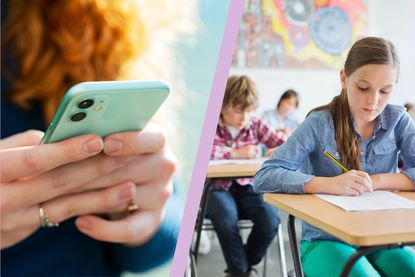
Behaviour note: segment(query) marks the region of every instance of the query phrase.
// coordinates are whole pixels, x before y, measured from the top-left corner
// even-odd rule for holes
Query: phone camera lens
[[[74,114],[70,117],[71,121],[77,122],[82,120],[86,117],[86,113],[84,112],[78,112]]]
[[[82,109],[85,109],[90,107],[94,104],[94,100],[90,99],[85,99],[87,100],[84,100],[80,102],[79,101],[78,107]]]

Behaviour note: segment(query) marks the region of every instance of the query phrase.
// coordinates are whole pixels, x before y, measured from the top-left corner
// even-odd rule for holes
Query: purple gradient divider
[[[235,47],[238,32],[244,4],[244,0],[232,0],[229,9],[227,21],[225,28],[218,60],[206,114],[194,167],[186,203],[180,232],[170,273],[170,276],[183,276],[189,255],[189,251],[193,235],[195,222],[202,193],[212,145],[224,93],[224,91],[230,68],[233,51]]]

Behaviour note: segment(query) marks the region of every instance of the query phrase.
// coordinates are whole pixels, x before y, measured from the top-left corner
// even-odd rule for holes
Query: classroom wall
[[[380,36],[391,40],[397,48],[401,61],[401,71],[399,81],[392,96],[391,103],[398,104],[403,104],[407,102],[415,103],[415,1],[411,0],[397,0],[393,1],[383,0],[368,0],[368,29],[369,35],[376,36]],[[239,75],[244,74],[250,76],[255,82],[260,92],[260,104],[256,113],[260,115],[264,110],[274,108],[278,99],[282,92],[289,88],[293,88],[299,92],[301,96],[299,109],[297,114],[300,119],[304,118],[308,111],[314,107],[327,103],[340,92],[339,72],[335,70],[268,69],[259,69],[231,68],[230,74],[235,74]]]

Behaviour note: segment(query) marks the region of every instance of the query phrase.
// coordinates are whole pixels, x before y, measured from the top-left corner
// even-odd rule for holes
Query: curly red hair
[[[149,46],[148,34],[138,13],[135,1],[83,0],[56,1],[52,0],[12,0],[9,4],[7,17],[3,26],[4,30],[2,43],[7,44],[7,48],[12,54],[19,67],[19,72],[14,74],[9,71],[3,71],[5,77],[11,80],[11,89],[8,95],[10,100],[24,108],[30,108],[33,100],[40,101],[47,121],[51,119],[66,90],[74,84],[85,81],[114,80],[124,78],[125,67],[131,61],[140,57]]]

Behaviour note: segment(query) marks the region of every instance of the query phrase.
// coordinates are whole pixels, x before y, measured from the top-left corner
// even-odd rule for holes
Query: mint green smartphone
[[[42,144],[60,141],[75,136],[92,133],[104,137],[110,134],[120,132],[142,130],[167,97],[169,93],[169,86],[165,83],[161,81],[105,81],[101,82],[86,82],[75,85],[68,90],[64,98],[45,133],[41,141]]]

